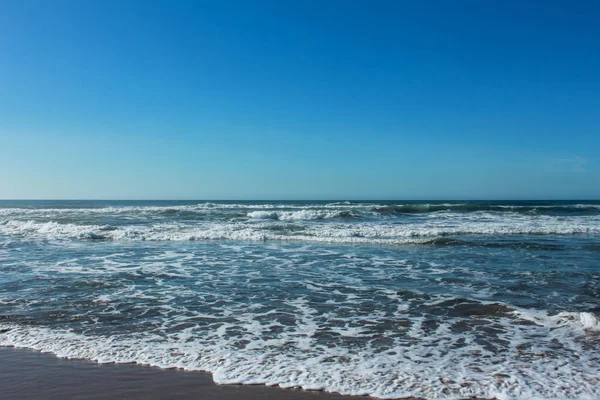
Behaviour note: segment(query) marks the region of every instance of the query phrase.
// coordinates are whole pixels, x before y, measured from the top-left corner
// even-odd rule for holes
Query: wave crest
[[[359,216],[348,210],[336,211],[308,210],[290,211],[254,211],[247,213],[247,216],[252,219],[268,219],[284,221],[309,220],[345,219]]]
[[[579,234],[596,235],[600,234],[600,226],[575,224],[569,222],[541,224],[525,222],[492,223],[486,224],[467,222],[456,226],[448,225],[363,223],[337,222],[317,224],[296,222],[308,215],[262,213],[246,221],[181,223],[175,222],[123,226],[65,223],[9,220],[0,223],[0,235],[39,239],[135,240],[160,241],[215,240],[237,240],[258,241],[271,240],[278,241],[287,240],[321,242],[383,244],[423,243],[433,245],[461,245],[459,241],[442,239],[433,242],[432,239],[465,235],[498,236],[533,235],[570,235]],[[312,214],[308,218],[318,219],[324,216]],[[485,246],[493,247],[493,243]]]

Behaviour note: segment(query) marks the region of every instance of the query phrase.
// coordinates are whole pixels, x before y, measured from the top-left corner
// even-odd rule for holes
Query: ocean
[[[274,201],[0,201],[0,345],[30,348],[63,357],[88,359],[102,363],[131,363],[211,372],[217,384],[264,384],[388,398],[413,396],[431,399],[456,399],[470,397],[509,399],[600,399],[600,201],[515,201],[493,202],[356,201],[348,202]]]

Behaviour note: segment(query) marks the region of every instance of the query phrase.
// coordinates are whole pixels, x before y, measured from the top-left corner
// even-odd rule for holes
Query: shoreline
[[[315,390],[293,389],[262,385],[219,385],[214,382],[209,372],[189,371],[174,368],[168,369],[131,363],[127,364],[107,363],[103,364],[83,359],[72,359],[60,358],[53,354],[25,348],[0,346],[0,398],[15,400],[28,400],[33,399],[56,400],[70,399],[75,400],[132,399],[157,400],[171,399],[260,400],[265,399],[286,400],[377,400],[370,396],[354,396]],[[396,400],[428,400],[418,397],[404,397]],[[484,398],[471,397],[464,400],[496,400]]]
[[[268,398],[279,400],[361,400],[375,399],[367,396],[349,396],[321,391],[313,391],[298,389],[283,389],[277,386],[253,385],[219,385],[214,382],[210,373],[177,369],[164,369],[136,364],[103,364],[81,359],[68,359],[60,358],[51,353],[44,353],[32,349],[0,346],[0,397],[15,400],[43,399],[48,400],[70,399],[85,400],[117,399],[141,399],[148,400],[171,399],[183,399],[256,400]],[[405,400],[423,400],[419,398],[405,398]]]

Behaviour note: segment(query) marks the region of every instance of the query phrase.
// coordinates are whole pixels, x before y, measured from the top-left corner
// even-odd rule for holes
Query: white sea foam
[[[563,312],[553,315],[549,315],[543,311],[523,309],[515,309],[514,314],[519,317],[550,328],[567,327],[574,330],[589,332],[600,332],[600,321],[596,315],[590,312]]]
[[[498,300],[499,292],[512,287],[511,276],[499,277],[469,257],[449,260],[447,250],[416,252],[412,249],[330,246],[306,243],[135,243],[109,243],[97,245],[79,241],[76,252],[69,251],[70,242],[34,245],[50,254],[41,261],[38,253],[1,251],[8,278],[19,279],[19,286],[0,291],[0,303],[10,309],[16,318],[0,320],[0,345],[20,346],[54,353],[61,357],[84,358],[101,362],[134,362],[161,367],[211,371],[216,383],[266,384],[390,398],[414,396],[432,399],[456,399],[473,397],[508,399],[600,399],[600,355],[598,339],[598,315],[588,311],[556,313],[520,308]],[[245,230],[281,222],[258,220],[229,226]],[[166,228],[157,225],[142,234],[163,234]],[[168,235],[182,232],[180,225],[168,229]],[[537,281],[529,274],[522,283],[534,285]],[[569,301],[563,309],[576,310]],[[31,311],[36,318],[21,318]],[[45,233],[60,228],[50,226]]]
[[[347,211],[311,210],[313,209],[304,209],[296,211],[252,211],[247,214],[248,218],[261,219],[269,219],[285,221],[318,220],[333,219],[351,217],[354,215]]]
[[[81,334],[70,331],[1,323],[0,345],[30,348],[68,358],[83,358],[103,363],[136,363],[166,368],[212,371],[215,382],[223,384],[261,384],[324,390],[352,395],[369,395],[382,398],[420,396],[432,399],[456,399],[474,396],[504,399],[591,399],[600,397],[600,355],[586,352],[573,335],[579,328],[580,321],[570,318],[550,329],[542,325],[537,328],[506,325],[503,340],[509,340],[508,351],[495,355],[471,335],[452,333],[449,326],[441,324],[434,333],[426,328],[423,320],[417,320],[411,328],[415,342],[409,346],[398,341],[390,345],[387,351],[375,353],[371,347],[324,346],[315,341],[316,332],[324,330],[322,319],[303,298],[288,301],[297,311],[297,325],[274,338],[265,338],[265,333],[282,325],[274,321],[260,323],[257,318],[271,314],[235,313],[237,323],[218,323],[218,328],[199,337],[191,327],[165,336],[145,332],[107,337]],[[352,339],[371,336],[363,327],[350,327],[347,322],[346,327],[334,327],[328,332]],[[544,358],[544,362],[535,362],[554,340],[564,349],[559,359]],[[227,334],[236,326],[243,336]],[[551,321],[553,317],[540,317],[543,321]],[[209,315],[199,316],[195,318],[215,318]],[[239,348],[240,339],[248,343]],[[460,348],[452,347],[461,342]]]
[[[481,222],[469,219],[449,224],[445,221],[438,221],[400,224],[363,222],[359,224],[342,222],[300,226],[288,226],[285,221],[296,221],[307,218],[306,212],[281,214],[261,211],[256,216],[257,221],[245,222],[161,223],[157,224],[115,226],[99,225],[84,225],[69,223],[6,220],[0,223],[0,235],[13,236],[35,239],[86,239],[159,241],[216,240],[221,239],[258,241],[271,240],[278,241],[287,240],[321,242],[398,244],[405,243],[422,243],[431,238],[458,235],[564,235],[581,234],[596,235],[600,234],[600,225],[593,219],[577,221],[552,218],[532,220],[523,219],[499,220]],[[261,221],[269,217],[282,221]],[[310,216],[316,218],[311,212]]]
[[[456,399],[474,396],[503,399],[600,399],[599,319],[595,311],[596,273],[588,274],[593,265],[593,251],[582,251],[577,268],[552,264],[563,253],[516,252],[478,247],[350,246],[322,245],[314,242],[386,244],[447,242],[478,243],[478,239],[451,237],[465,235],[488,237],[539,235],[538,240],[571,243],[558,235],[580,235],[572,241],[596,242],[600,231],[600,216],[592,213],[561,216],[534,212],[485,210],[458,212],[465,205],[447,204],[437,211],[408,213],[372,210],[375,204],[202,204],[195,205],[106,207],[95,209],[0,209],[0,257],[4,283],[0,287],[0,305],[10,318],[0,320],[0,344],[25,347],[102,362],[135,362],[157,366],[211,371],[217,383],[257,383],[390,398],[416,396],[432,399]],[[560,313],[528,308],[531,304],[551,310],[569,310]],[[586,288],[572,292],[562,288],[564,278],[571,288]],[[179,243],[141,243],[172,240]]]

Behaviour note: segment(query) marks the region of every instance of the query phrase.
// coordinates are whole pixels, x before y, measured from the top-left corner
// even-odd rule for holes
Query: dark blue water
[[[210,371],[218,383],[257,383],[388,397],[462,398],[472,396],[524,399],[539,398],[600,398],[600,202],[223,202],[1,201],[0,206],[0,345],[15,345],[104,362],[127,362]]]

